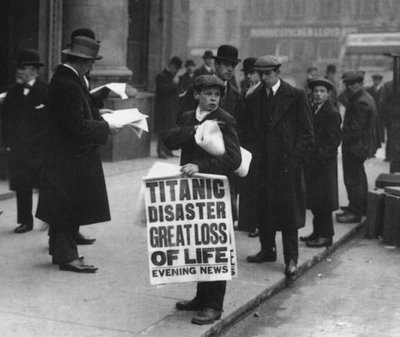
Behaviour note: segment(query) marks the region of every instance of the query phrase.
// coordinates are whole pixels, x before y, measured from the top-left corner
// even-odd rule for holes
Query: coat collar
[[[294,96],[293,90],[291,86],[286,82],[281,79],[281,84],[278,89],[274,96],[275,100],[274,111],[272,117],[272,128],[277,125],[277,124],[285,114],[293,102]]]

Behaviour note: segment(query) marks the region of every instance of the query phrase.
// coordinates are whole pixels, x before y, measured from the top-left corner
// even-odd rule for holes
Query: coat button
[[[288,173],[288,169],[286,167],[284,170],[284,173]]]
[[[284,124],[282,125],[283,129],[286,129],[286,124]]]

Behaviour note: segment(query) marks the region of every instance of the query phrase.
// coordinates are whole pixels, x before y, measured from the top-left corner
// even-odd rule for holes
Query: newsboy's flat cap
[[[259,57],[254,64],[254,70],[259,71],[273,70],[277,69],[281,66],[281,62],[279,58],[273,55],[265,55],[260,57]]]
[[[345,73],[344,73],[342,77],[343,82],[345,83],[349,83],[353,82],[355,83],[359,83],[363,82],[364,78],[364,74],[360,71],[349,71]]]
[[[223,81],[217,77],[213,75],[201,75],[196,78],[193,85],[193,88],[198,92],[207,87],[218,87],[222,90],[225,90],[225,85]]]
[[[329,91],[333,89],[333,85],[332,82],[324,78],[315,78],[317,79],[313,79],[308,82],[308,86],[310,89],[314,89],[317,86],[323,86]]]

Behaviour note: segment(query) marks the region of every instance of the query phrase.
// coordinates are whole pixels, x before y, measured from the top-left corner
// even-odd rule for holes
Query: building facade
[[[274,54],[280,56],[285,62],[282,68],[284,75],[300,86],[304,82],[306,68],[310,66],[318,66],[320,75],[324,75],[327,64],[333,63],[337,66],[339,73],[347,66],[356,66],[343,62],[343,47],[346,43],[346,35],[357,33],[367,33],[400,32],[400,2],[395,0],[248,0],[243,2],[243,16],[241,36],[241,45],[243,50],[248,51],[248,55]],[[391,68],[391,60],[387,57],[385,66]]]

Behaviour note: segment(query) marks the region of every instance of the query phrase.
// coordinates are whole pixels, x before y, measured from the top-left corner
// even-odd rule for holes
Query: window
[[[302,0],[290,0],[287,2],[288,8],[288,16],[292,18],[300,18],[304,17],[305,13],[305,2]]]
[[[227,41],[231,41],[235,40],[236,35],[237,19],[236,10],[227,10],[226,13],[226,28],[225,26],[226,34],[226,39]]]
[[[337,0],[321,0],[320,3],[320,13],[321,17],[337,17],[339,13],[340,5],[339,1]]]
[[[327,60],[334,60],[338,58],[339,57],[339,53],[340,47],[339,42],[335,39],[328,39],[326,40],[320,41],[318,48],[318,55],[320,59]]]
[[[215,31],[216,23],[216,14],[215,10],[206,10],[205,15],[204,24],[205,22],[205,28],[204,26],[205,32],[205,40],[210,41],[212,41],[215,37],[216,29]]]

